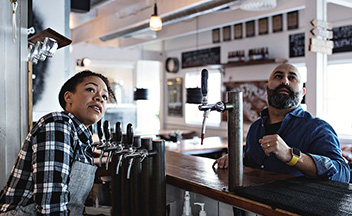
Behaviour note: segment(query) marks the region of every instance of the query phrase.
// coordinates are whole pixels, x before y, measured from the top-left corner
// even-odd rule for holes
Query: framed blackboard
[[[193,51],[187,52],[182,53],[182,68],[187,68],[192,67],[203,66],[211,64],[220,64],[220,47],[213,47],[215,48],[211,48]]]
[[[333,53],[345,52],[352,51],[352,25],[350,25],[346,26],[336,27],[332,29],[333,33],[333,38],[332,40],[334,44]]]
[[[297,33],[299,34],[295,34],[289,35],[289,57],[291,58],[296,57],[300,57],[305,56],[305,33]]]

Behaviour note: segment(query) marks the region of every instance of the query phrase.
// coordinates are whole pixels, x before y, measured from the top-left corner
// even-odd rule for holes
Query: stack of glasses
[[[29,41],[28,56],[28,61],[31,61],[32,63],[37,64],[39,60],[42,61],[43,61],[48,57],[53,57],[55,53],[58,48],[58,44],[56,40],[49,37],[45,37],[44,42],[38,41],[34,44],[30,42]]]

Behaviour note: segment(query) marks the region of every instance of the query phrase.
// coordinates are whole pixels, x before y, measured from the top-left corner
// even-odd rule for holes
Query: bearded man
[[[306,91],[303,85],[299,71],[295,66],[288,64],[283,64],[276,67],[270,75],[269,79],[266,86],[268,105],[261,113],[261,117],[252,124],[246,138],[246,144],[244,148],[244,164],[251,167],[298,176],[306,175],[310,177],[323,178],[347,183],[350,179],[350,172],[349,167],[342,156],[338,137],[333,128],[326,122],[321,119],[313,117],[309,112],[303,110],[300,103]],[[226,155],[214,161],[214,165],[218,163],[218,168],[227,168],[228,164],[227,155]]]

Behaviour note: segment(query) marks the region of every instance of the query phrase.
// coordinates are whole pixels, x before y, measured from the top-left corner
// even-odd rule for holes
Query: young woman
[[[100,74],[89,71],[83,71],[73,76],[63,85],[59,94],[59,101],[64,111],[50,113],[42,117],[34,126],[32,130],[27,136],[24,144],[18,156],[7,183],[0,195],[0,216],[9,215],[82,215],[86,198],[93,185],[96,169],[91,146],[93,139],[88,127],[100,120],[106,110],[107,100],[116,101],[114,94],[111,89],[107,78]]]

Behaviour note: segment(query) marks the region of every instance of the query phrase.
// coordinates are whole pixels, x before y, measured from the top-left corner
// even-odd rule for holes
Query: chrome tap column
[[[229,191],[234,193],[234,188],[243,185],[243,105],[242,92],[228,92],[228,103],[226,107],[228,108],[228,152],[228,159],[229,167],[228,165],[229,175]],[[231,108],[229,107],[234,106]]]

